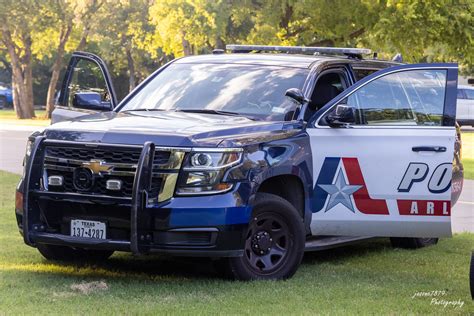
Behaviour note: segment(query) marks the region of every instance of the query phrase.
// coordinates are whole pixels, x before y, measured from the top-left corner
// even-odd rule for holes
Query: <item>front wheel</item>
[[[392,246],[396,248],[415,249],[416,249],[429,246],[434,245],[438,243],[438,238],[390,238]]]
[[[304,253],[305,237],[305,231],[302,218],[295,208],[286,200],[276,195],[265,193],[259,193],[256,198],[254,206],[253,215],[246,234],[244,253],[242,257],[232,258],[227,259],[222,263],[227,264],[228,271],[231,277],[240,280],[273,279],[285,279],[290,277],[295,273],[301,262]]]
[[[73,248],[65,246],[52,245],[42,244],[37,244],[37,249],[45,258],[49,260],[69,262],[98,262],[107,260],[113,253],[113,251],[105,250],[86,249],[78,248]]]

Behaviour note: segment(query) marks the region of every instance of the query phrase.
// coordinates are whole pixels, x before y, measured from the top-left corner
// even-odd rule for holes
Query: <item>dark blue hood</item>
[[[142,144],[146,141],[153,141],[157,146],[208,147],[233,147],[283,138],[301,131],[302,124],[293,122],[275,122],[253,121],[244,117],[207,114],[188,113],[169,111],[161,112],[146,112],[122,113],[110,112],[84,116],[76,120],[57,123],[45,129],[45,135],[50,139],[86,142],[97,142],[123,144]]]

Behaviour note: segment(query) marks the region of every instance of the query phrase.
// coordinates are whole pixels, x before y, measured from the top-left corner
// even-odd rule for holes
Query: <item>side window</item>
[[[358,81],[367,76],[381,69],[358,68],[353,68],[353,72],[356,78],[356,81]]]
[[[464,99],[466,98],[464,94],[464,90],[463,89],[459,89],[458,87],[457,92],[457,99]]]
[[[355,109],[356,119],[355,125],[413,125],[432,126],[441,125],[444,107],[446,83],[446,70],[413,70],[389,74],[374,80],[357,90],[342,102]]]
[[[464,89],[464,93],[465,93],[467,99],[472,100],[474,100],[474,89]]]
[[[336,70],[338,71],[333,71],[322,74],[318,79],[315,86],[310,99],[311,100],[305,113],[304,118],[306,121],[311,118],[314,113],[347,88],[347,84],[342,70]]]
[[[67,107],[77,107],[78,100],[85,98],[89,99],[93,98],[100,104],[111,102],[106,83],[105,78],[98,64],[93,61],[82,58],[76,62],[68,88],[68,92]]]

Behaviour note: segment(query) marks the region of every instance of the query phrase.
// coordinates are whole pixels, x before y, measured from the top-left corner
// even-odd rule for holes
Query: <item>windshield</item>
[[[122,107],[120,111],[146,110],[187,111],[226,115],[230,114],[246,116],[252,119],[279,121],[291,118],[291,112],[295,110],[297,104],[285,96],[286,90],[290,88],[302,88],[308,71],[303,69],[255,65],[217,64],[172,64],[161,72],[137,93]]]

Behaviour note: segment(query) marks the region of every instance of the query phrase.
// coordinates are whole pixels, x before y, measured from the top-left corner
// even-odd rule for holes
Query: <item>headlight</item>
[[[179,195],[210,194],[221,193],[230,190],[233,184],[224,182],[224,177],[227,171],[241,162],[242,156],[242,149],[222,149],[224,150],[202,151],[195,151],[189,153],[184,162],[176,192]]]
[[[29,158],[31,155],[33,144],[34,142],[32,140],[28,140],[26,146],[26,148],[25,157]]]
[[[26,146],[25,155],[23,161],[23,166],[26,166],[26,164],[31,155],[32,150],[34,142],[32,140],[28,140]]]

